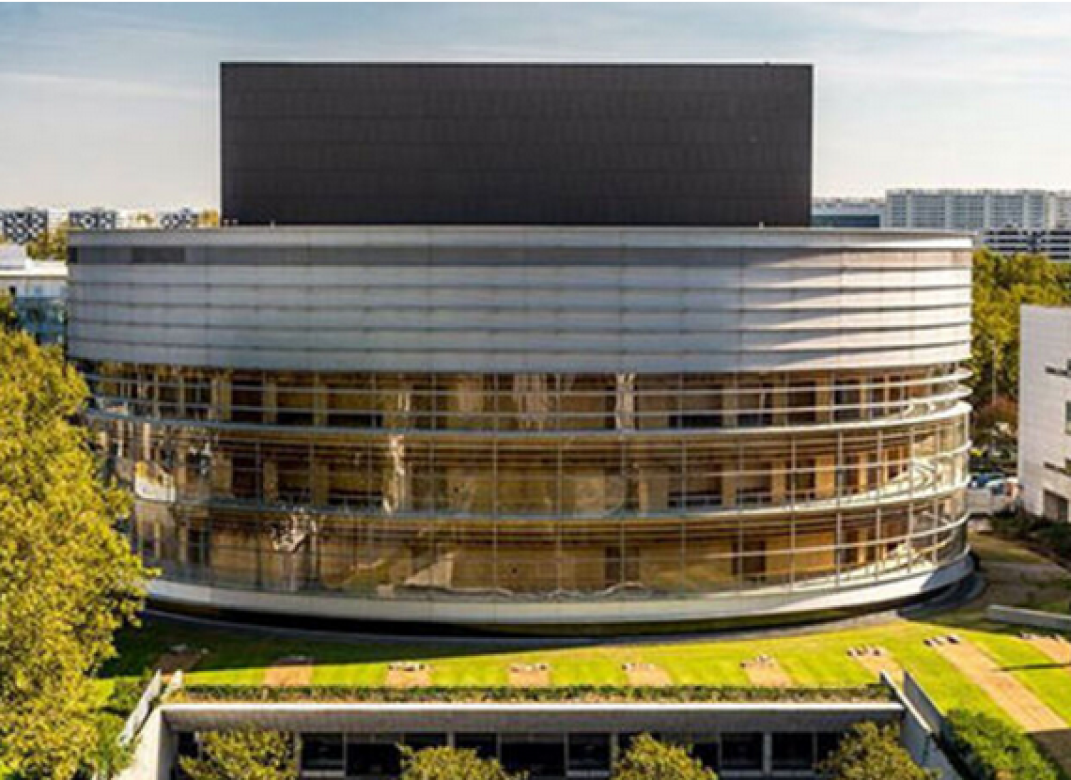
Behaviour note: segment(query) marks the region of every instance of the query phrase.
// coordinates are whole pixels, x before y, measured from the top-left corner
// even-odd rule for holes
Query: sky
[[[953,4],[449,4],[250,4],[186,5],[0,4],[0,206],[110,206],[125,207],[214,206],[219,200],[218,71],[221,61],[411,61],[742,62],[809,63],[815,66],[815,196],[877,195],[893,187],[1071,187],[1071,5]]]

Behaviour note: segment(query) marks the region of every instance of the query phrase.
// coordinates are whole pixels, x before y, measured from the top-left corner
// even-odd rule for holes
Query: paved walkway
[[[858,652],[854,655],[849,654],[853,659],[879,679],[882,673],[886,673],[896,682],[902,684],[903,678],[903,668],[885,648],[876,648],[862,648],[863,651],[869,650],[871,652]]]

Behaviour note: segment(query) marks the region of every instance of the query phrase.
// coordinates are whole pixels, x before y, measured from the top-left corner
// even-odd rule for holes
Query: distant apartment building
[[[119,211],[112,209],[95,208],[89,209],[72,210],[68,212],[67,221],[71,228],[83,230],[113,230],[119,228]]]
[[[9,210],[0,210],[0,235],[8,242],[21,245],[26,244],[47,232],[49,225],[49,213],[46,209],[30,208]]]
[[[1057,521],[1069,522],[1071,501],[1071,308],[1055,308],[1024,306],[1021,310],[1019,457],[1019,474],[1023,487],[1024,508],[1031,514]]]
[[[62,343],[64,339],[66,302],[67,268],[65,263],[52,261],[36,261],[28,257],[22,247],[0,247],[0,295],[6,295],[11,297],[22,328],[32,335],[37,342],[43,344]]]
[[[882,198],[817,198],[812,202],[811,223],[812,227],[824,228],[875,229],[883,227],[885,203]]]
[[[1036,254],[1044,254],[1054,261],[1063,262],[1071,262],[1071,229],[1063,228],[1036,231],[1011,227],[1001,229],[984,231],[979,236],[979,244],[1001,254],[1010,255],[1027,253]]]
[[[886,191],[885,225],[890,228],[913,229],[931,229],[978,232],[1013,227],[1029,230],[1045,230],[1052,225],[1050,217],[1053,210],[1054,194],[1045,190],[1025,189],[1014,190],[901,189]]]
[[[1071,191],[1058,191],[1050,194],[1050,227],[1057,228],[1071,229]]]

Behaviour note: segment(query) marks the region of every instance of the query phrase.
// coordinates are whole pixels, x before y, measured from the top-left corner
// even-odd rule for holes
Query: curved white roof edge
[[[565,247],[608,247],[617,246],[643,248],[671,247],[763,249],[910,250],[970,250],[973,246],[971,236],[955,232],[882,230],[853,230],[814,228],[581,227],[561,226],[249,226],[188,230],[137,230],[71,231],[70,244],[76,247],[177,246],[247,247],[254,246],[410,246]]]

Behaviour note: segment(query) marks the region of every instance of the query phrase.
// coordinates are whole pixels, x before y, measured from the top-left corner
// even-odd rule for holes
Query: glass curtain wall
[[[168,579],[259,590],[328,592],[381,598],[618,599],[707,594],[757,588],[822,588],[934,568],[963,554],[967,436],[962,370],[952,365],[888,371],[744,374],[606,375],[350,374],[230,371],[105,363],[84,365],[95,399],[90,413],[109,467],[136,495],[131,541]]]

